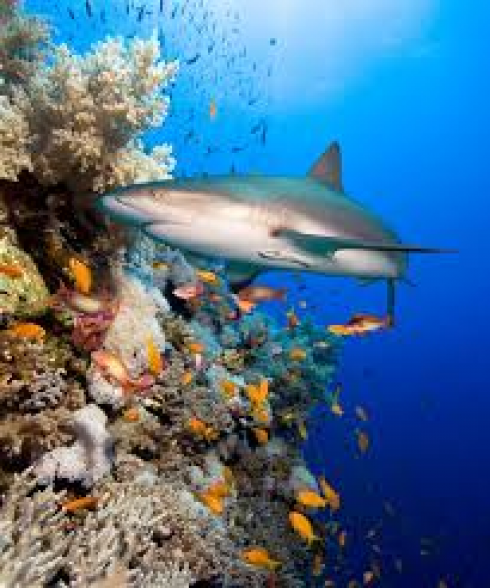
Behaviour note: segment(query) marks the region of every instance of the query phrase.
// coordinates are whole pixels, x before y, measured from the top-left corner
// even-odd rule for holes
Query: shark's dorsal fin
[[[342,181],[342,171],[341,152],[339,143],[334,141],[314,164],[309,171],[308,175],[339,192],[343,192]]]

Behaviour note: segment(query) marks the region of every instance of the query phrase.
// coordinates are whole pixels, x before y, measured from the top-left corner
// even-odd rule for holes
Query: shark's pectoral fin
[[[305,233],[289,229],[283,229],[278,232],[278,236],[288,239],[298,247],[307,250],[316,255],[323,256],[333,256],[337,251],[350,249],[359,250],[408,253],[446,253],[451,252],[451,250],[423,247],[415,245],[409,245],[394,243],[375,242],[337,237],[332,237]]]
[[[314,164],[309,171],[308,175],[339,192],[343,192],[342,181],[342,176],[341,153],[339,144],[334,141]]]

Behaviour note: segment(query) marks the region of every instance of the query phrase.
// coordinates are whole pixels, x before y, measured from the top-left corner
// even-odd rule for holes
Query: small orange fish
[[[296,511],[291,511],[288,517],[291,525],[298,535],[303,539],[310,545],[315,540],[320,540],[320,538],[314,534],[313,527],[311,523],[307,517],[300,513]]]
[[[270,423],[270,417],[269,413],[265,407],[261,406],[255,406],[251,413],[255,421],[259,422],[266,425]]]
[[[246,394],[249,399],[253,405],[258,406],[262,405],[266,400],[268,396],[268,382],[266,379],[262,379],[259,385],[247,385],[245,389]]]
[[[206,433],[207,427],[206,423],[200,419],[195,417],[193,417],[189,419],[188,424],[189,429],[195,434],[199,436],[203,436],[204,437]]]
[[[241,556],[243,561],[249,564],[266,569],[273,570],[280,566],[281,562],[277,560],[271,558],[268,551],[264,548],[258,547],[254,547],[256,548],[251,548],[242,552]]]
[[[43,341],[46,335],[46,331],[40,326],[34,323],[26,322],[18,323],[8,328],[6,332],[11,336],[15,338],[21,339]]]
[[[240,311],[245,314],[248,314],[252,312],[256,306],[254,302],[238,298],[237,301],[237,305]]]
[[[10,278],[21,278],[24,274],[24,270],[19,266],[15,264],[6,264],[0,263],[0,273]]]
[[[289,358],[294,361],[303,361],[306,359],[307,355],[306,351],[304,349],[297,347],[295,347],[290,350],[289,354]]]
[[[192,342],[187,344],[187,347],[189,351],[193,354],[201,354],[204,352],[205,348],[203,344],[201,343],[196,342]]]
[[[209,106],[209,116],[211,121],[212,121],[216,118],[217,114],[217,106],[215,101],[213,100],[211,100]]]
[[[77,259],[72,257],[69,261],[69,267],[75,282],[75,287],[77,291],[85,295],[89,293],[91,289],[92,283],[92,273],[88,265]]]
[[[225,398],[230,399],[235,398],[237,394],[237,385],[233,382],[229,380],[222,380],[220,383],[221,392]]]
[[[234,476],[233,472],[229,466],[223,466],[222,470],[224,479],[229,488],[230,487],[233,486],[234,482]]]
[[[338,336],[345,336],[365,334],[366,333],[389,327],[391,324],[390,318],[388,317],[382,319],[373,315],[365,314],[355,314],[346,324],[332,325],[328,326],[329,332]]]
[[[296,498],[297,502],[302,505],[313,508],[325,508],[328,504],[326,500],[315,492],[311,490],[302,490],[297,493]]]
[[[191,300],[200,296],[203,294],[204,290],[203,284],[200,281],[195,284],[191,284],[183,285],[178,287],[173,290],[173,294],[178,298],[185,300]]]
[[[162,355],[159,349],[155,343],[153,337],[149,336],[147,343],[147,353],[149,370],[154,376],[158,376],[162,372],[163,368],[163,364]]]
[[[242,301],[248,301],[257,304],[257,303],[266,302],[274,300],[279,301],[284,301],[287,291],[286,287],[278,289],[267,286],[256,285],[258,286],[250,286],[243,289],[238,292],[238,299]]]
[[[218,498],[224,498],[230,495],[230,489],[227,483],[222,480],[218,480],[220,481],[215,482],[208,487],[206,491],[207,494],[215,496]]]
[[[334,511],[338,510],[340,507],[340,497],[339,495],[326,480],[322,475],[318,479],[322,492],[326,501],[330,508]]]
[[[300,322],[299,319],[293,309],[289,310],[286,315],[287,323],[287,328],[289,329],[293,329],[298,326]]]
[[[355,411],[355,413],[358,419],[363,421],[365,422],[369,421],[368,416],[364,408],[360,406],[356,406]]]
[[[257,442],[261,445],[263,445],[267,443],[269,439],[269,435],[267,430],[260,428],[253,427],[252,430],[256,438]]]
[[[367,434],[361,431],[357,431],[357,444],[359,449],[361,453],[365,453],[367,450],[369,446],[369,438]]]
[[[193,373],[190,371],[185,371],[181,378],[181,384],[185,386],[186,386],[192,382],[193,377]]]
[[[138,422],[140,418],[140,413],[138,408],[137,407],[133,407],[128,409],[123,413],[122,418],[127,422]]]
[[[323,554],[319,552],[314,555],[312,563],[312,569],[311,567],[312,574],[314,577],[318,577],[322,575],[325,566],[324,565],[324,561]]]
[[[196,273],[199,278],[202,282],[207,283],[212,285],[216,285],[219,284],[219,279],[217,275],[213,272],[206,270],[196,270]]]
[[[88,496],[81,498],[70,500],[62,504],[62,510],[66,512],[72,513],[80,510],[87,509],[92,509],[96,507],[98,502],[98,497]]]
[[[217,515],[221,515],[224,510],[224,504],[223,499],[213,495],[206,492],[201,493],[197,493],[196,495],[199,499],[213,514]]]
[[[344,548],[346,544],[346,540],[347,534],[345,530],[343,530],[339,533],[338,538],[339,547]]]

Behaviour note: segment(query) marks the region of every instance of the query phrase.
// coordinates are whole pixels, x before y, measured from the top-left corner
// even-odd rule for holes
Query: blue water
[[[397,325],[395,331],[345,343],[339,377],[346,417],[329,420],[307,441],[306,454],[337,483],[344,503],[344,520],[355,538],[383,519],[381,550],[382,586],[435,587],[442,577],[451,586],[481,587],[490,585],[490,525],[488,457],[490,414],[487,338],[490,330],[488,236],[490,182],[488,138],[490,134],[488,61],[490,8],[487,2],[413,2],[413,10],[420,10],[407,31],[389,28],[412,9],[400,1],[400,12],[372,21],[361,16],[354,30],[348,26],[365,3],[347,2],[345,11],[322,0],[289,1],[261,13],[259,2],[209,2],[229,40],[228,55],[248,49],[235,70],[226,64],[226,50],[182,69],[172,92],[173,115],[159,132],[150,134],[149,142],[164,140],[174,144],[178,163],[176,175],[230,170],[303,174],[333,138],[342,144],[345,190],[376,210],[397,229],[405,242],[458,249],[455,255],[413,257],[409,274],[416,287],[400,286],[397,297]],[[173,22],[157,15],[158,2],[145,2],[153,14],[138,21],[136,7],[125,17],[125,2],[104,3],[108,23],[88,19],[83,3],[27,1],[27,8],[50,15],[57,28],[57,38],[82,51],[107,33],[147,35],[157,25],[164,31],[177,29],[165,48],[170,57],[191,57],[201,39],[195,30],[184,35]],[[356,311],[384,312],[385,292],[381,286],[360,287],[347,281],[305,276],[306,290],[296,296],[307,301],[318,321],[325,324],[345,320]],[[372,445],[367,455],[356,459],[353,408],[360,403],[372,417],[366,427]],[[261,119],[268,125],[265,144],[250,134],[250,128]],[[362,569],[367,555],[359,541],[350,566]],[[218,118],[212,126],[206,113],[211,99],[217,102]],[[420,556],[420,537],[434,540],[428,556]],[[338,12],[342,18],[322,35],[322,23]],[[277,274],[266,277],[270,282],[294,284],[288,276]],[[404,573],[398,576],[393,569],[394,556],[404,560]],[[388,499],[395,509],[394,517],[383,515],[383,501]],[[203,155],[208,144],[220,149],[215,154]],[[68,5],[77,13],[75,22],[67,16]],[[192,108],[196,111],[192,125],[185,123]],[[184,139],[191,126],[198,138]],[[227,16],[223,6],[233,6],[233,15]],[[336,30],[337,42],[328,40],[331,31]],[[386,33],[392,35],[384,44],[378,40]],[[372,0],[377,7],[391,3]],[[283,316],[284,308],[270,310]],[[206,43],[213,34],[204,30]],[[233,145],[244,149],[233,154]]]

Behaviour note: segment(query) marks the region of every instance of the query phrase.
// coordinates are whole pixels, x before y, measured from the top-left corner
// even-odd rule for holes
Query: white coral
[[[116,278],[117,282],[119,304],[119,312],[108,330],[104,343],[104,348],[118,356],[134,377],[148,370],[148,343],[150,338],[162,352],[165,346],[165,337],[157,318],[158,308],[151,294],[137,278],[121,271]]]
[[[168,178],[175,164],[168,145],[154,148],[151,153],[145,153],[139,138],[149,128],[161,125],[167,113],[169,99],[162,95],[162,90],[174,77],[178,68],[177,62],[166,63],[160,59],[160,49],[157,37],[148,40],[135,40],[128,46],[121,38],[109,39],[95,46],[92,52],[84,56],[77,55],[64,44],[55,48],[49,64],[38,68],[34,75],[10,92],[12,104],[2,101],[0,112],[0,129],[10,127],[14,119],[19,120],[19,138],[15,133],[11,138],[12,148],[23,155],[16,167],[7,168],[9,178],[15,177],[23,166],[32,170],[41,182],[47,184],[66,182],[72,189],[102,191],[117,185]],[[29,130],[29,143],[26,151],[26,124]]]
[[[15,180],[20,172],[24,169],[32,170],[32,164],[29,149],[30,142],[29,131],[29,126],[22,110],[18,107],[10,103],[9,99],[4,96],[0,96],[0,179]]]
[[[73,416],[73,423],[77,441],[70,447],[59,447],[45,454],[34,467],[34,472],[40,482],[45,484],[52,483],[57,477],[73,481],[81,481],[84,485],[89,486],[100,479],[110,471],[112,464],[112,446],[109,434],[106,430],[107,416],[94,404],[90,404],[75,412]]]

